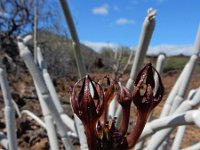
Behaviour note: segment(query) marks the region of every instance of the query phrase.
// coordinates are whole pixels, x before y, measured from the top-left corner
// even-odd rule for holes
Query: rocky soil
[[[16,114],[16,131],[18,140],[18,144],[21,150],[48,150],[49,148],[48,140],[47,136],[46,131],[42,128],[31,118],[23,114],[21,118]],[[35,91],[31,77],[27,75],[20,75],[17,79],[13,76],[9,76],[9,80],[12,96],[14,100],[17,104],[20,110],[20,111],[25,110],[30,110],[39,117],[43,118],[41,110]],[[68,89],[71,84],[72,86],[75,81],[72,81],[67,78],[62,78],[60,79],[54,79],[54,83],[56,87],[57,92],[62,103],[65,111],[68,115],[73,116],[70,106],[68,97],[69,97],[68,93]],[[158,117],[163,105],[165,100],[177,78],[180,72],[168,72],[162,76],[165,88],[165,95],[163,100],[155,110],[152,117],[156,118]],[[191,145],[200,141],[200,134],[196,134],[200,132],[200,129],[192,125],[187,127],[186,133],[183,140],[181,147],[183,148]],[[1,90],[0,92],[0,131],[2,131],[6,134],[5,122],[4,115],[4,105]],[[199,87],[200,83],[200,74],[195,73],[189,86],[186,96],[189,90],[190,89]],[[102,78],[106,73],[94,73],[91,75],[97,79]],[[122,80],[125,84],[128,78],[128,75],[124,75]],[[78,142],[75,138],[71,141],[78,147]],[[133,107],[131,116],[134,118],[136,112]],[[172,134],[170,138],[169,142],[172,142],[175,134]],[[63,149],[63,144],[62,146],[61,142],[59,138],[60,144],[60,149]]]

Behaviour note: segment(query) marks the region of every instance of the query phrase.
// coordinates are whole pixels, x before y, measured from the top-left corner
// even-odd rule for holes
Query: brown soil
[[[36,150],[45,150],[49,149],[48,139],[45,130],[43,129],[32,119],[30,117],[24,116],[20,118],[16,114],[16,121],[17,135],[19,147],[23,150],[29,150],[27,149]],[[38,116],[42,118],[42,115],[39,103],[36,96],[35,91],[31,77],[26,75],[23,75],[16,80],[13,76],[9,76],[9,80],[11,89],[12,96],[15,101],[19,107],[21,111],[26,109],[31,111]],[[56,85],[56,89],[60,99],[63,104],[64,109],[66,113],[73,117],[73,115],[69,103],[68,96],[68,91],[69,87],[76,81],[71,81],[67,78],[58,79],[54,80],[54,84]],[[170,72],[162,76],[162,77],[165,88],[165,95],[161,103],[156,108],[153,114],[153,118],[157,118],[159,115],[163,105],[167,97],[179,74],[178,72]],[[200,132],[199,128],[192,125],[187,127],[186,133],[182,142],[181,148],[189,146],[195,143],[199,142],[200,138]],[[4,115],[4,106],[3,101],[2,94],[0,91],[0,131],[2,131],[6,134],[5,122]],[[199,87],[200,83],[200,74],[195,73],[190,84],[188,89],[185,95],[187,96],[189,89],[195,88]],[[93,73],[90,75],[97,80],[102,78],[107,73]],[[124,83],[128,80],[128,75],[124,75],[122,79]],[[136,112],[133,108],[131,116],[135,117]],[[175,133],[174,131],[169,141],[173,141]],[[73,139],[73,144],[78,145],[77,139]],[[60,148],[63,149],[63,145],[60,144]],[[61,142],[59,138],[59,142]]]

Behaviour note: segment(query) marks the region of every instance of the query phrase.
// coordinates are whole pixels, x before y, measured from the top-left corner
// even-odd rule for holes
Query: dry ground
[[[45,131],[36,124],[32,119],[25,116],[19,118],[16,114],[17,126],[17,131],[18,143],[22,150],[26,150],[30,149],[35,150],[45,150],[49,148],[47,137]],[[35,91],[33,86],[31,77],[24,75],[16,79],[13,76],[9,77],[9,80],[13,97],[19,106],[20,110],[28,109],[32,111],[41,118],[42,116],[41,110],[37,99],[35,96]],[[68,96],[68,90],[69,86],[76,82],[75,81],[71,81],[67,78],[58,79],[54,80],[59,97],[64,106],[65,112],[71,116],[73,116],[69,105],[69,101],[67,100]],[[163,81],[165,88],[165,95],[161,103],[155,110],[153,115],[156,119],[159,115],[163,105],[166,98],[177,78],[180,72],[168,72],[162,76]],[[200,129],[194,126],[188,126],[181,147],[183,148],[191,145],[200,141]],[[4,107],[1,91],[0,93],[0,130],[6,133],[4,116],[3,109],[3,105]],[[194,73],[192,80],[187,91],[186,95],[190,89],[199,87],[200,83],[200,74]],[[103,77],[106,73],[92,73],[91,76],[98,80]],[[128,80],[128,75],[123,75],[125,76],[121,79],[124,83]],[[134,117],[136,112],[134,107],[132,111],[132,116]],[[73,140],[73,142],[76,146],[78,144],[77,140]],[[175,134],[171,134],[171,142],[173,139]],[[63,148],[61,144],[61,149]]]

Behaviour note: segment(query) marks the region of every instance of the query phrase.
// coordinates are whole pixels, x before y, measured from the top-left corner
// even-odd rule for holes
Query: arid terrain
[[[44,150],[49,149],[49,146],[47,136],[45,130],[38,125],[35,121],[25,115],[20,118],[16,115],[16,130],[18,141],[19,147],[23,150]],[[17,80],[15,76],[9,75],[9,80],[12,96],[15,102],[17,103],[20,110],[29,110],[33,112],[38,116],[42,118],[42,115],[38,100],[37,99],[31,77],[27,75],[20,75]],[[72,81],[66,77],[67,78],[55,79],[54,82],[55,86],[60,99],[63,104],[64,109],[66,113],[73,117],[73,114],[71,110],[68,97],[69,97],[68,90],[69,86],[73,85],[76,81]],[[180,72],[176,71],[171,71],[162,75],[163,82],[165,87],[165,95],[161,103],[158,107],[156,107],[153,115],[154,119],[158,117],[163,105],[165,100],[177,78]],[[182,148],[189,146],[200,141],[200,134],[196,134],[200,132],[200,129],[192,125],[187,127],[186,133],[183,139],[181,147]],[[4,105],[2,95],[0,91],[0,131],[6,132],[4,114]],[[187,96],[189,89],[195,88],[199,87],[200,83],[200,74],[194,73],[188,89],[186,95]],[[91,76],[98,80],[103,77],[107,73],[92,73]],[[134,118],[136,112],[134,106],[132,109],[131,116]],[[122,80],[125,84],[128,78],[128,75],[124,75]],[[78,140],[73,138],[73,144],[78,146]],[[172,142],[175,134],[171,134],[169,142]],[[62,144],[60,144],[60,148],[63,149]]]

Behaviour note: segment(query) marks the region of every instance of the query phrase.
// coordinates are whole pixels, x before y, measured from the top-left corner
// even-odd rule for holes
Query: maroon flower
[[[73,110],[76,115],[81,119],[83,123],[95,122],[98,120],[101,115],[103,111],[103,107],[104,99],[103,91],[100,87],[99,89],[101,90],[96,91],[96,86],[101,87],[97,85],[99,84],[91,80],[91,79],[88,74],[87,76],[81,79],[76,83],[75,84],[73,88],[72,93],[71,101]],[[77,94],[76,88],[81,81],[83,81],[83,83],[80,92]]]
[[[110,103],[113,99],[115,95],[115,84],[113,80],[107,76],[105,76],[102,80],[98,80],[100,81],[98,82],[102,89],[103,89],[104,99],[104,105],[103,103],[104,110],[100,120],[101,120],[102,125],[103,124],[107,122],[107,116],[108,108]],[[98,89],[99,91],[100,86]]]
[[[141,111],[149,112],[158,105],[162,98],[164,93],[164,88],[162,83],[161,78],[159,74],[156,70],[152,65],[153,64],[149,63],[141,70],[136,78],[134,85],[133,92],[133,101],[137,108],[138,109]],[[158,77],[158,87],[155,92],[154,90],[155,86],[154,76],[154,72]]]
[[[121,123],[119,130],[122,135],[125,135],[127,131],[128,127],[129,120],[130,114],[130,108],[132,99],[130,91],[126,88],[127,87],[122,86],[121,82],[119,82],[118,81],[119,89],[117,93],[117,98],[118,102],[122,107],[122,112],[123,110],[122,114],[123,112],[122,117],[123,117]]]
[[[86,135],[89,148],[90,149],[96,149],[97,147],[97,139],[96,124],[101,115],[102,115],[104,107],[103,105],[104,103],[104,96],[103,91],[98,83],[96,83],[90,79],[89,75],[85,75],[87,76],[83,78],[78,81],[74,86],[72,92],[71,102],[74,113],[80,118],[83,123],[85,130]],[[81,87],[80,92],[77,93],[78,88],[78,84],[82,81],[83,82]],[[96,86],[98,88],[98,92],[96,88]]]
[[[84,126],[88,144],[90,150],[105,150],[110,149],[123,150],[131,148],[134,146],[142,132],[145,125],[148,117],[151,111],[156,107],[163,97],[164,89],[159,73],[154,69],[150,63],[141,70],[136,78],[133,91],[133,95],[130,94],[129,90],[125,87],[119,82],[115,82],[107,76],[102,79],[98,83],[93,81],[88,75],[76,82],[71,92],[71,99],[72,107],[74,112],[82,121]],[[122,122],[118,130],[115,126],[116,117],[109,120],[107,120],[107,113],[109,105],[114,96],[116,96],[118,102],[122,107],[123,115]],[[138,114],[136,123],[135,127],[127,137],[126,134],[129,121],[131,104],[132,99],[137,108]],[[158,85],[155,89],[155,83],[154,78],[157,74],[158,80]]]
[[[135,127],[132,131],[127,137],[128,146],[129,148],[133,147],[136,143],[143,130],[149,115],[152,110],[158,105],[162,98],[164,93],[164,88],[159,74],[156,70],[152,65],[153,64],[149,63],[141,70],[136,78],[134,85],[133,92],[133,101],[137,108],[138,114]],[[157,75],[158,77],[158,88],[155,89],[155,86],[154,75]]]

